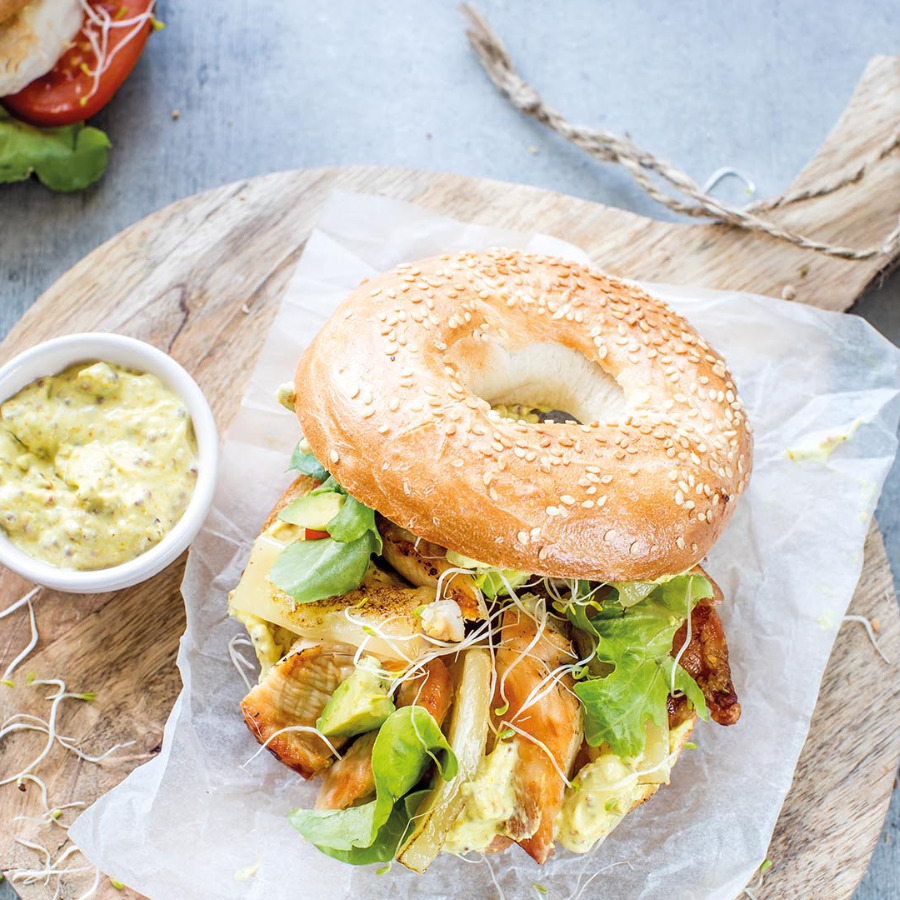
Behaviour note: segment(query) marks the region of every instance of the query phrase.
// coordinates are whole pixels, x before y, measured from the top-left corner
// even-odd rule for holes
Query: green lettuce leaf
[[[609,585],[617,590],[619,603],[624,607],[629,607],[645,599],[652,594],[658,599],[679,604],[681,610],[685,608],[686,579],[692,578],[692,596],[695,601],[712,596],[712,589],[707,579],[696,575],[680,575],[666,577],[650,582],[614,582]]]
[[[503,570],[496,568],[480,569],[474,579],[476,585],[484,594],[487,598],[492,599],[508,594],[507,584],[514,590],[528,582],[532,578],[528,573],[516,570]]]
[[[625,582],[615,583],[611,585],[618,591],[618,599],[622,606],[627,608],[640,602],[650,595],[657,587],[656,582]]]
[[[281,552],[270,570],[269,579],[276,587],[292,596],[297,603],[308,603],[345,594],[359,586],[367,570],[372,553],[376,551],[378,544],[372,532],[366,532],[363,536],[349,543],[340,542],[331,537],[318,540],[298,541],[291,544]]]
[[[326,528],[331,537],[340,542],[348,543],[358,540],[368,533],[373,537],[377,553],[382,552],[382,540],[376,525],[374,510],[361,503],[345,492],[346,498],[339,513],[329,522]]]
[[[711,583],[704,577],[696,575],[681,575],[660,583],[652,595],[653,601],[686,619],[687,611],[688,592],[690,590],[691,610],[699,600],[712,598],[714,594]]]
[[[376,792],[375,801],[343,810],[320,811],[296,808],[290,815],[290,822],[302,835],[324,853],[349,863],[359,865],[392,859],[424,792],[411,793],[433,762],[443,780],[452,780],[458,769],[457,760],[434,718],[423,707],[411,706],[398,709],[384,722],[375,740],[372,753],[372,767]]]
[[[639,755],[644,749],[647,721],[664,728],[667,721],[667,698],[672,687],[673,668],[675,689],[683,691],[702,717],[706,718],[706,704],[698,685],[680,665],[676,665],[671,653],[674,636],[698,600],[713,595],[709,581],[699,576],[679,576],[659,585],[643,599],[626,608],[618,601],[606,602],[594,616],[588,604],[568,604],[567,613],[576,626],[589,633],[596,640],[595,659],[608,672],[598,676],[594,667],[591,675],[576,683],[574,690],[582,701],[585,719],[585,737],[591,746],[607,743],[618,756],[631,757]]]
[[[329,473],[317,460],[312,453],[306,452],[301,452],[299,443],[293,451],[288,468],[289,469],[311,477],[320,482],[325,482],[329,477]]]
[[[325,844],[316,844],[317,848],[325,854],[348,864],[359,865],[388,862],[394,859],[399,848],[413,827],[411,821],[424,798],[431,792],[427,788],[409,794],[396,803],[386,823],[379,828],[375,839],[369,847],[355,847],[345,850],[333,848]]]
[[[56,128],[39,128],[17,120],[0,110],[0,184],[25,180],[33,174],[47,187],[56,191],[69,192],[85,188],[99,179],[106,169],[110,143],[106,133],[82,123]]]
[[[322,470],[326,476],[323,482],[305,498],[299,498],[279,513],[279,519],[292,521],[292,508],[307,502],[307,498],[329,493],[339,493],[344,499],[339,512],[324,526],[330,537],[311,541],[296,541],[282,551],[270,570],[269,579],[276,587],[289,594],[299,603],[307,603],[344,594],[358,587],[366,573],[371,555],[382,551],[383,543],[375,522],[375,512],[355,499],[326,472]],[[309,454],[300,454],[296,449],[290,467],[310,473],[314,470],[315,459]]]

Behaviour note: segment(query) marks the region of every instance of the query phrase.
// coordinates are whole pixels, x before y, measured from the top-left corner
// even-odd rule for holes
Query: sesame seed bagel
[[[751,467],[751,431],[725,362],[682,317],[648,294],[592,268],[559,259],[498,249],[449,255],[402,266],[363,284],[334,313],[302,356],[296,374],[297,416],[314,454],[353,495],[414,534],[491,565],[544,575],[609,581],[648,580],[689,569],[703,557],[721,533],[747,483]],[[492,405],[523,403],[567,411],[571,421],[533,423],[501,417]]]

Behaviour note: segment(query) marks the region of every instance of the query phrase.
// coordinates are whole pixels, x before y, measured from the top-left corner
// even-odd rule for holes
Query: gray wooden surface
[[[0,334],[4,334],[37,296],[67,268],[106,238],[169,201],[239,178],[300,166],[370,163],[438,169],[530,183],[656,216],[667,216],[616,170],[596,164],[508,108],[484,77],[468,48],[456,4],[447,0],[303,0],[266,6],[247,0],[193,0],[189,5],[160,0],[160,12],[168,27],[152,38],[147,53],[115,103],[96,120],[115,142],[110,169],[102,184],[77,196],[56,196],[31,183],[0,188]],[[869,57],[900,52],[900,8],[895,0],[819,0],[673,4],[665,0],[565,0],[556,4],[527,0],[478,0],[506,41],[524,76],[574,120],[625,132],[702,181],[721,166],[734,166],[753,178],[763,196],[781,191],[815,151],[843,109]],[[900,900],[900,794],[895,793],[885,832],[855,900]],[[862,299],[856,311],[900,344],[900,275]],[[900,466],[895,466],[877,512],[896,578],[900,573]],[[740,199],[736,183],[725,183],[721,196]]]

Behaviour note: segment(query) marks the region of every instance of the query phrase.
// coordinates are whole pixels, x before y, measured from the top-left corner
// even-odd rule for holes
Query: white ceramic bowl
[[[212,503],[218,464],[218,436],[212,412],[201,390],[185,369],[163,351],[136,339],[111,333],[84,333],[64,336],[40,344],[20,354],[0,369],[0,404],[37,378],[58,373],[71,365],[84,361],[101,360],[155,375],[182,398],[192,419],[198,447],[198,475],[192,496],[182,517],[171,531],[156,545],[135,559],[110,568],[86,571],[63,569],[35,559],[16,547],[0,528],[0,563],[34,583],[72,593],[93,593],[116,590],[144,581],[164,569],[187,548],[200,529]]]

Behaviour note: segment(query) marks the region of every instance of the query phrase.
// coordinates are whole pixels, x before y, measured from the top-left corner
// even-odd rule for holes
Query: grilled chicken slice
[[[344,809],[375,794],[375,787],[371,759],[373,748],[378,731],[374,730],[358,736],[341,758],[323,773],[321,787],[315,803],[315,809],[320,810]]]
[[[553,834],[554,822],[564,800],[565,782],[559,771],[569,774],[583,739],[582,713],[580,703],[572,691],[573,681],[570,675],[563,675],[538,701],[525,706],[534,690],[558,667],[575,659],[571,642],[550,619],[535,642],[538,626],[536,620],[512,606],[504,614],[500,640],[496,655],[497,684],[494,699],[495,710],[508,702],[509,706],[496,724],[501,734],[509,722],[534,739],[515,733],[510,739],[517,743],[518,756],[513,779],[516,796],[516,813],[506,824],[505,832],[541,865],[553,852]]]
[[[732,682],[727,645],[721,620],[714,607],[708,601],[699,603],[694,609],[691,618],[691,640],[680,659],[680,664],[697,682],[703,693],[712,719],[720,725],[731,725],[737,722],[741,713],[741,708]],[[687,638],[687,621],[676,634],[673,643],[672,655],[676,656]],[[670,718],[674,710],[670,705]]]
[[[377,523],[383,542],[383,558],[401,575],[409,582],[419,587],[436,587],[441,574],[448,569],[453,568],[446,558],[446,549],[430,542],[417,539],[409,532],[379,516]],[[481,620],[486,618],[486,606],[470,575],[458,573],[446,578],[443,584],[443,595],[452,599],[458,604],[464,618],[468,620]]]
[[[414,706],[421,706],[434,717],[440,727],[442,725],[452,701],[453,685],[449,670],[441,658],[434,658],[423,666],[422,672],[415,677],[402,682],[397,693],[397,707]]]
[[[324,773],[322,786],[316,801],[316,809],[343,809],[374,794],[375,788],[372,770],[371,757],[377,731],[372,731],[357,737],[346,753]],[[417,705],[426,709],[441,726],[452,701],[453,686],[449,670],[438,657],[426,663],[421,677],[403,682],[397,692],[396,707]]]
[[[297,731],[277,732],[293,726],[313,726],[336,688],[354,671],[354,647],[345,643],[327,642],[305,649],[299,649],[299,641],[292,649],[243,700],[241,706],[246,724],[259,742],[264,745],[268,741],[267,749],[282,762],[309,780],[324,769],[333,761],[331,751],[320,737],[311,732]],[[342,741],[333,739],[334,746],[339,747]]]

